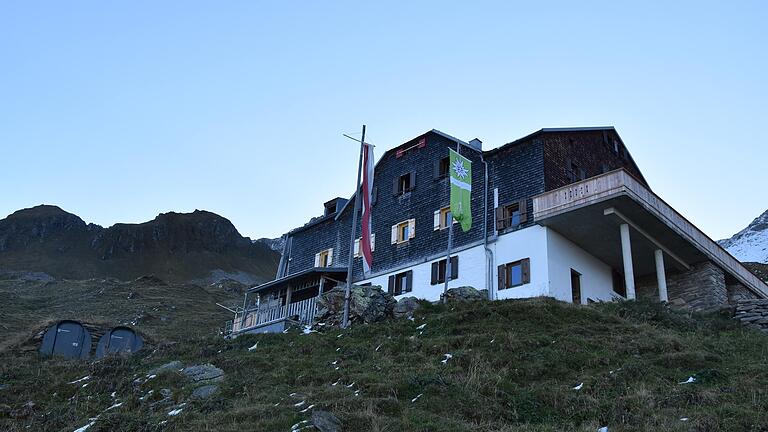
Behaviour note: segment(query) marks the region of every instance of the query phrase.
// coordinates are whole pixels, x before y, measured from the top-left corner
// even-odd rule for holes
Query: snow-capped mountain
[[[261,238],[256,240],[252,240],[253,243],[260,243],[267,246],[275,252],[282,253],[283,248],[285,244],[285,236],[273,239],[267,238]]]
[[[752,222],[744,229],[729,239],[721,240],[717,242],[735,257],[743,262],[751,262],[768,263],[768,211],[766,211]]]

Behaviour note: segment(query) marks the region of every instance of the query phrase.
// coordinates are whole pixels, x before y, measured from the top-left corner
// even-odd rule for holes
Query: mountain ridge
[[[210,283],[227,276],[245,283],[258,283],[272,279],[280,256],[267,245],[253,242],[240,234],[229,220],[211,212],[199,210],[189,213],[163,212],[150,221],[136,224],[118,223],[106,228],[85,222],[78,216],[52,205],[42,205],[20,210],[0,220],[0,271],[44,272],[59,278],[82,279],[97,277],[113,277],[126,280],[149,274],[174,282],[200,281]]]
[[[768,264],[768,210],[756,218],[745,228],[727,239],[719,240],[718,243],[739,260],[743,262],[755,262],[764,264]]]

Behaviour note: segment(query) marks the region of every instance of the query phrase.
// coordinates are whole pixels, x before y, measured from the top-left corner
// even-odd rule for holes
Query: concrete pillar
[[[627,299],[632,300],[636,299],[634,273],[632,259],[631,244],[629,228],[628,224],[621,224],[620,227],[623,262],[625,281]]]
[[[661,302],[668,302],[668,296],[666,278],[664,264],[663,252],[660,248],[654,251],[655,258],[656,272],[657,278],[657,282],[659,293],[659,298]]]

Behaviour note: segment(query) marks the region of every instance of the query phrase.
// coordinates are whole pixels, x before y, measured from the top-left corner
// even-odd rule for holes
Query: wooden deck
[[[242,332],[288,318],[293,317],[298,317],[298,321],[304,325],[312,325],[317,307],[317,297],[313,297],[305,300],[292,303],[287,306],[275,303],[265,303],[256,308],[243,312],[237,312],[231,326],[231,333],[237,333]]]
[[[620,169],[568,185],[564,187],[541,194],[533,198],[533,215],[536,222],[621,196],[626,196],[642,206],[644,210],[650,213],[676,233],[694,246],[709,259],[750,289],[763,297],[768,297],[768,286],[758,277],[745,268],[742,264],[675,210],[636,179],[624,170]]]

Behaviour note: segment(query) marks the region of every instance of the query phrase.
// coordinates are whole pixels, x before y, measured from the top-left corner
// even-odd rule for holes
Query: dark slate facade
[[[622,167],[646,183],[613,128],[585,128],[580,129],[544,129],[493,150],[481,152],[462,142],[460,153],[471,160],[473,173],[472,198],[473,226],[466,234],[456,225],[454,229],[454,248],[458,249],[481,243],[483,238],[485,160],[488,166],[487,221],[488,236],[494,235],[494,189],[498,188],[498,205],[525,200],[528,219],[520,226],[503,230],[500,234],[532,225],[532,197],[575,181],[569,172],[573,161],[583,170],[582,176],[589,177]],[[456,149],[458,140],[437,131],[431,131],[384,153],[375,167],[375,186],[373,212],[373,232],[376,237],[372,272],[374,276],[435,259],[446,251],[448,230],[433,230],[434,211],[449,205],[449,178],[436,176],[435,162],[448,156],[448,148]],[[288,275],[313,267],[315,254],[325,249],[333,248],[333,267],[346,267],[348,259],[352,213],[355,204],[353,198],[340,212],[327,215],[289,233],[292,240]],[[406,243],[391,245],[391,226],[412,218],[416,220],[415,237]],[[395,195],[393,185],[396,178],[415,171],[415,187],[402,195]],[[355,258],[353,280],[363,279],[361,258]],[[356,239],[361,235],[358,223]],[[619,152],[612,150],[616,144]]]

